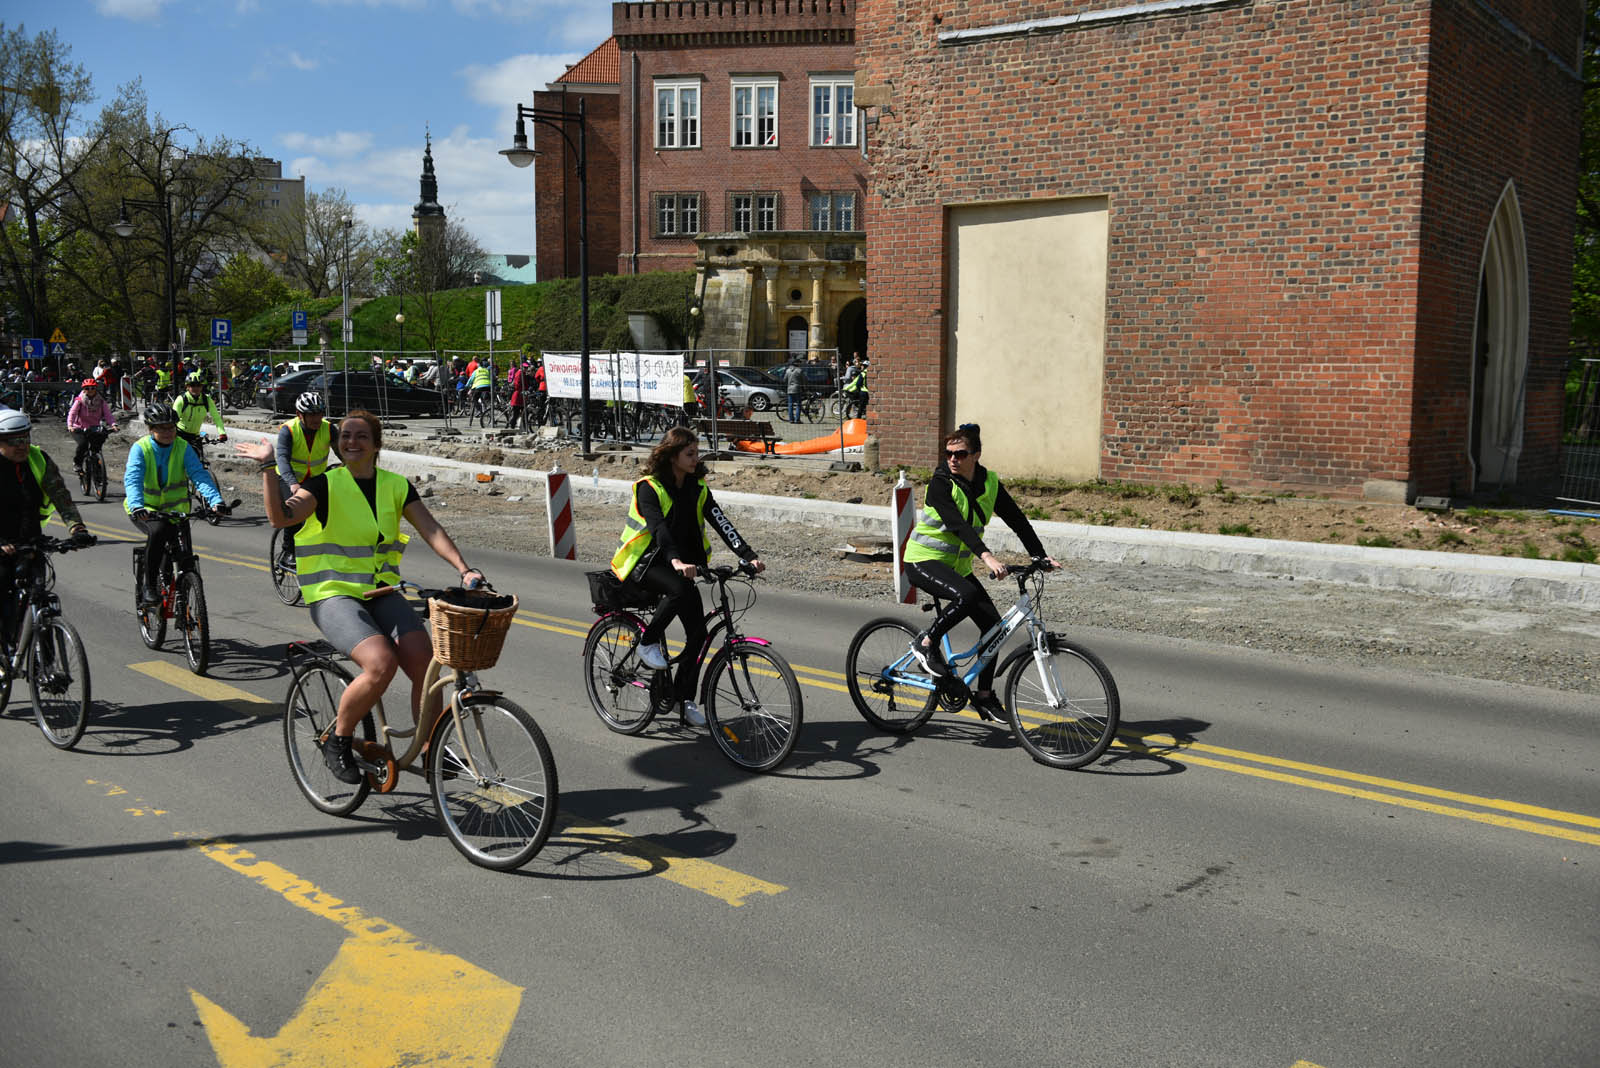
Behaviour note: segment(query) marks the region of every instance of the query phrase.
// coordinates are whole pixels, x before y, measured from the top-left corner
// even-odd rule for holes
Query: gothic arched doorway
[[[1468,439],[1475,489],[1490,481],[1498,485],[1515,481],[1523,438],[1528,345],[1529,290],[1525,237],[1514,183],[1508,182],[1494,213],[1484,247],[1473,346],[1471,422]]]

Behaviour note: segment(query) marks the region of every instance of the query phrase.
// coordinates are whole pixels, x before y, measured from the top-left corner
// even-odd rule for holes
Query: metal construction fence
[[[1563,423],[1562,466],[1560,500],[1600,508],[1600,358],[1584,358],[1574,361],[1576,366],[1569,380]]]

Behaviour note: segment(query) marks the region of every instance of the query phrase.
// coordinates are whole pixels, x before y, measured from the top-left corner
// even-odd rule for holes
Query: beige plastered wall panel
[[[950,279],[946,410],[954,423],[976,422],[982,426],[985,464],[1007,475],[1086,480],[1100,475],[1108,221],[1106,198],[1073,198],[950,207],[948,227]]]

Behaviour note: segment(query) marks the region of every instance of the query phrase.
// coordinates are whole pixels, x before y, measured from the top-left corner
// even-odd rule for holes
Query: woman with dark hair
[[[399,669],[412,681],[411,708],[414,720],[420,707],[421,685],[433,651],[429,637],[413,606],[395,591],[404,544],[398,525],[402,517],[414,527],[431,549],[456,570],[467,589],[484,581],[482,573],[466,564],[455,544],[404,477],[378,467],[382,428],[378,418],[366,410],[353,410],[338,425],[338,451],[344,465],[304,478],[286,500],[281,496],[273,441],[236,445],[236,452],[258,461],[264,478],[263,500],[271,525],[281,528],[304,523],[296,538],[296,564],[302,592],[314,623],[330,643],[348,655],[361,670],[341,696],[334,729],[324,747],[324,758],[335,777],[348,784],[359,782],[362,774],[350,756],[354,729],[385,691]]]
[[[632,504],[610,567],[619,580],[633,581],[647,591],[663,598],[643,633],[639,651],[640,659],[649,667],[660,671],[669,665],[664,643],[665,630],[674,617],[681,621],[685,634],[685,649],[674,677],[674,693],[686,720],[694,726],[705,725],[705,715],[694,701],[698,671],[697,656],[706,636],[701,599],[694,582],[699,567],[706,566],[711,547],[704,523],[708,515],[728,548],[760,572],[765,566],[717,505],[705,480],[707,470],[700,458],[698,437],[684,427],[669,428],[648,459],[644,475],[635,482]]]
[[[973,571],[974,556],[981,560],[995,579],[1006,576],[1007,569],[984,544],[981,534],[992,516],[1002,519],[1018,537],[1031,558],[1046,558],[1045,550],[1026,516],[1001,484],[997,474],[979,464],[982,447],[979,425],[968,423],[945,435],[942,455],[927,490],[922,511],[905,550],[906,571],[914,585],[946,602],[929,629],[919,636],[912,649],[930,673],[941,677],[952,672],[941,653],[940,639],[959,622],[970,615],[982,634],[1001,619],[999,612]],[[1007,718],[1004,707],[993,691],[994,661],[981,672],[971,703],[987,718],[1002,722]]]

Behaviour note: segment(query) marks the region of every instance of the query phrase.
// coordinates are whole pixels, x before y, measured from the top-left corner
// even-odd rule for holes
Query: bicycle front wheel
[[[210,648],[208,615],[202,580],[198,573],[190,571],[180,575],[177,605],[178,626],[183,639],[187,661],[193,674],[203,675],[209,663]]]
[[[293,556],[286,552],[287,536],[285,528],[275,528],[271,536],[269,551],[269,568],[275,591],[284,604],[294,606],[300,603],[302,595]]]
[[[166,629],[166,619],[164,605],[159,602],[150,607],[139,607],[138,602],[144,587],[145,549],[141,546],[132,549],[134,565],[136,610],[142,642],[152,650],[159,648],[164,640]],[[158,582],[158,591],[162,588]]]
[[[642,629],[630,616],[618,614],[603,618],[592,627],[586,640],[583,657],[586,687],[592,706],[608,728],[617,733],[631,735],[643,731],[655,714],[651,683],[653,671],[640,662],[637,652]]]
[[[40,630],[35,633],[28,666],[31,699],[36,720],[46,739],[56,748],[67,749],[76,744],[85,730],[90,704],[90,677],[88,663],[80,637],[71,625],[58,616],[40,622]]]
[[[90,480],[93,492],[97,500],[104,501],[107,494],[107,477],[105,464],[103,458],[99,452],[94,452],[90,458],[91,476]]]
[[[457,713],[446,712],[431,737],[428,759],[431,790],[442,826],[453,845],[474,864],[497,870],[515,870],[537,853],[550,835],[557,814],[559,789],[553,755],[537,723],[521,707],[496,694],[479,694],[466,697]]]
[[[1009,656],[1009,670],[1005,672],[1004,699],[1016,738],[1036,761],[1055,768],[1071,769],[1085,766],[1100,758],[1113,740],[1120,718],[1120,699],[1113,677],[1103,662],[1090,650],[1052,635],[1049,639],[1050,652],[1041,658],[1030,648],[1018,650]]]
[[[294,676],[286,696],[283,721],[285,750],[292,773],[300,791],[314,807],[329,815],[344,816],[354,811],[368,795],[371,785],[366,775],[357,784],[346,784],[335,777],[325,762],[323,748],[327,736],[333,732],[340,700],[351,678],[342,668],[328,661],[314,661]],[[371,715],[363,718],[358,730],[361,738],[369,742],[375,737]]]
[[[803,718],[803,697],[797,680],[787,660],[773,650],[749,641],[730,646],[719,652],[708,667],[705,681],[704,710],[711,736],[725,756],[739,767],[764,772],[776,768],[788,758],[796,745]]]
[[[846,660],[846,679],[848,691],[858,711],[873,727],[893,733],[912,733],[930,718],[937,704],[937,693],[933,682],[909,650],[917,635],[915,628],[891,616],[868,621],[854,636],[848,649]]]

